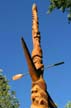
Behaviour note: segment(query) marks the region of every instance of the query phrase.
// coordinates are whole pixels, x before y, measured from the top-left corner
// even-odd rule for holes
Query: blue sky
[[[28,71],[28,69],[25,57],[23,53],[21,42],[20,40],[22,36],[23,36],[27,44],[29,49],[31,54],[32,48],[33,48],[32,43],[32,7],[33,3],[36,3],[38,8],[39,24],[40,24],[39,27],[41,34],[41,44],[43,51],[43,62],[45,66],[58,62],[63,61],[65,62],[65,64],[60,66],[49,69],[44,71],[44,78],[47,84],[47,88],[54,102],[58,104],[59,108],[63,108],[68,101],[69,100],[71,100],[71,85],[70,87],[71,79],[71,23],[70,26],[67,22],[66,12],[64,15],[62,12],[55,10],[52,14],[48,15],[46,13],[48,9],[49,4],[48,0],[41,0],[43,1],[37,0],[31,0],[33,1],[27,0],[0,0],[0,68],[4,69],[3,70],[3,74],[9,79],[10,83],[11,89],[16,91],[17,98],[19,99],[20,103],[20,108],[29,108],[31,104],[30,94],[31,84],[31,79],[29,75],[17,81],[13,81],[12,78],[13,75],[16,74],[20,73],[24,73]]]

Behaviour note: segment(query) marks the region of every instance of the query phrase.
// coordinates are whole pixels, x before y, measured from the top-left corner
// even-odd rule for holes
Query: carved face
[[[48,99],[47,96],[46,92],[41,88],[40,87],[39,85],[35,85],[32,89],[31,91],[32,95],[31,93],[32,104],[34,105],[47,106],[48,105],[47,100]],[[31,107],[34,108],[36,107]],[[37,106],[37,108],[38,108],[38,107]],[[41,108],[42,108],[42,107],[41,106]]]

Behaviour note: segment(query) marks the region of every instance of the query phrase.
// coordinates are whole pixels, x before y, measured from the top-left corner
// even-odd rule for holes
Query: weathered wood
[[[33,44],[32,59],[35,66],[38,71],[37,71],[39,76],[39,80],[35,81],[37,82],[32,82],[31,98],[32,102],[31,108],[48,108],[48,96],[46,92],[46,84],[43,78],[43,72],[44,66],[42,60],[43,55],[42,57],[42,51],[40,43],[41,40],[39,39],[41,39],[39,29],[38,16],[36,4],[33,4],[32,11],[32,36]]]
[[[38,17],[37,13],[38,15],[37,10],[36,4],[33,4],[32,11],[32,34],[33,46],[32,57],[34,64],[37,70],[38,69],[39,69],[42,75],[43,73],[42,74],[44,67],[42,60],[43,55],[42,57],[42,51],[40,43],[41,39],[39,29]]]
[[[30,77],[31,75],[32,82],[31,97],[32,102],[31,107],[32,108],[57,108],[57,107],[51,98],[48,92],[47,91],[47,86],[43,77],[44,67],[42,59],[43,55],[42,57],[42,51],[40,43],[40,38],[41,40],[39,29],[38,17],[37,12],[37,6],[34,4],[32,8],[32,35],[33,45],[32,58],[31,56],[28,49],[26,44],[23,38],[20,40],[22,40],[22,44],[24,51],[28,66]]]

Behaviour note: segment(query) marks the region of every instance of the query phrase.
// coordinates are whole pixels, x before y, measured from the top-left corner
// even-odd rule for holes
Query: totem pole
[[[27,62],[29,73],[31,77],[32,82],[31,97],[32,105],[31,103],[31,108],[57,108],[57,107],[51,98],[47,90],[47,86],[43,77],[44,69],[44,67],[42,59],[43,55],[42,57],[42,51],[40,43],[41,39],[39,30],[38,15],[37,10],[37,6],[34,4],[33,3],[32,10],[32,34],[33,46],[32,57],[30,54],[27,46],[26,43],[22,37],[21,40],[24,52]],[[13,80],[16,80],[23,77],[25,75],[21,74],[17,74],[19,75],[15,75],[13,78]],[[62,62],[54,64],[50,66],[48,67],[51,67],[56,66],[64,63],[65,62]]]
[[[48,96],[46,92],[47,88],[45,82],[43,78],[44,65],[43,64],[42,59],[43,55],[42,57],[42,51],[40,43],[41,39],[39,29],[38,17],[37,12],[37,8],[35,4],[34,4],[32,8],[32,36],[33,44],[32,59],[34,64],[37,71],[38,76],[39,74],[39,79],[38,80],[34,82],[33,80],[32,83],[32,91],[31,89],[32,93],[31,95],[32,103],[31,108],[48,108]]]
[[[31,56],[28,49],[26,44],[23,38],[21,39],[23,48],[24,49],[24,53],[27,61],[30,77],[31,75],[32,82],[31,97],[31,99],[32,103],[31,108],[57,108],[57,107],[49,95],[47,91],[47,86],[45,82],[43,77],[44,67],[42,59],[42,51],[40,43],[41,37],[40,38],[39,26],[38,19],[37,10],[37,6],[34,4],[33,3],[32,10],[32,35],[33,45],[32,58]]]

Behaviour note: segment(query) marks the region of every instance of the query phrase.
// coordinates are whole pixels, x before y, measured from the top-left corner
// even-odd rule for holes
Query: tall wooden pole
[[[32,9],[32,36],[33,44],[32,59],[35,66],[38,71],[37,72],[39,76],[39,78],[36,82],[32,82],[32,91],[31,89],[32,93],[31,95],[32,103],[31,108],[48,108],[48,96],[46,92],[46,86],[45,82],[43,78],[43,72],[44,66],[42,60],[42,51],[40,43],[41,39],[39,30],[39,26],[38,17],[37,8],[36,4],[33,4]]]
[[[39,26],[38,17],[37,8],[35,4],[33,4],[32,11],[32,35],[33,45],[32,58],[35,66],[38,71],[38,68],[40,73],[41,71],[41,77],[43,74],[43,70],[44,66],[42,60],[42,51],[40,43],[41,39],[39,30]]]
[[[20,40],[22,40],[22,44],[24,51],[28,66],[30,77],[31,75],[32,82],[31,97],[32,105],[31,103],[31,108],[57,108],[55,104],[51,98],[48,92],[47,91],[47,86],[43,77],[44,67],[42,60],[42,51],[40,43],[41,39],[39,29],[38,17],[37,13],[38,15],[37,10],[37,6],[34,4],[33,3],[32,10],[32,35],[33,45],[32,58],[29,52],[28,48],[23,38]]]

